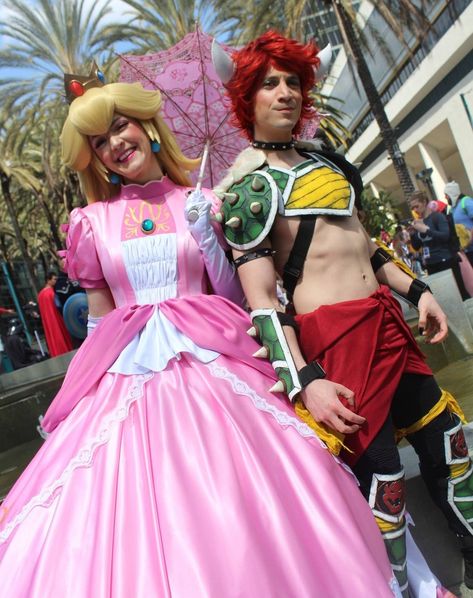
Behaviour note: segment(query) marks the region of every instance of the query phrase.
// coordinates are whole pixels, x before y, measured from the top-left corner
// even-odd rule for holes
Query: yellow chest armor
[[[277,167],[266,167],[266,171],[274,180],[280,193],[278,212],[283,215],[289,216],[296,215],[329,215],[348,216],[352,215],[355,196],[354,190],[340,169],[327,160],[310,155],[308,160],[289,170]]]

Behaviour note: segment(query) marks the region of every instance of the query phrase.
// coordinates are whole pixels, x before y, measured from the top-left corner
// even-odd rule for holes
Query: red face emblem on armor
[[[382,512],[395,516],[399,515],[403,510],[405,502],[405,484],[404,479],[400,480],[381,482],[378,487],[377,500],[377,508]]]
[[[468,449],[465,438],[462,428],[450,437],[452,459],[459,459],[464,458],[468,456]]]

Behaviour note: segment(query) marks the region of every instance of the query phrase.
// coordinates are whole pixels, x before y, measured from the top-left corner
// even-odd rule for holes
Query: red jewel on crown
[[[71,103],[76,98],[81,96],[89,89],[95,87],[102,87],[105,83],[105,79],[103,74],[94,62],[91,70],[88,76],[82,76],[74,74],[65,74],[64,77],[65,88],[67,100]]]
[[[69,83],[69,89],[72,94],[76,97],[78,97],[84,94],[85,90],[83,85],[78,81],[74,80]]]

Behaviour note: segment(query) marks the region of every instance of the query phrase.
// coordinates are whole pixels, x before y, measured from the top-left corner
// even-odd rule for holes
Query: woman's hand
[[[411,227],[417,231],[418,232],[422,233],[426,233],[429,229],[429,227],[420,219],[416,219],[411,223]]]
[[[189,230],[198,243],[206,236],[213,232],[210,220],[210,216],[212,204],[204,195],[201,190],[194,190],[188,196],[184,210],[186,218],[189,224]]]

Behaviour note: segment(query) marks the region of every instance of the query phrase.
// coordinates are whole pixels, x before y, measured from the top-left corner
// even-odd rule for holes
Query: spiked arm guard
[[[281,324],[278,317],[276,309],[259,309],[251,312],[252,321],[263,347],[254,355],[258,357],[267,357],[275,370],[280,382],[275,385],[272,390],[279,390],[287,393],[290,400],[293,401],[295,397],[302,389],[299,379],[298,372],[291,353]]]
[[[325,372],[318,362],[310,363],[298,371],[294,362],[283,328],[283,324],[288,324],[295,327],[295,323],[292,317],[282,313],[273,308],[258,309],[251,312],[254,329],[249,332],[259,336],[263,346],[254,355],[255,357],[268,358],[274,368],[279,380],[270,390],[274,392],[286,392],[290,400],[294,401],[297,394],[311,382],[316,379],[325,377]]]
[[[257,170],[235,183],[222,195],[224,199],[223,205],[224,231],[225,237],[229,245],[235,249],[244,250],[254,249],[267,237],[274,222],[278,207],[279,192],[276,184],[272,177],[264,171]]]

